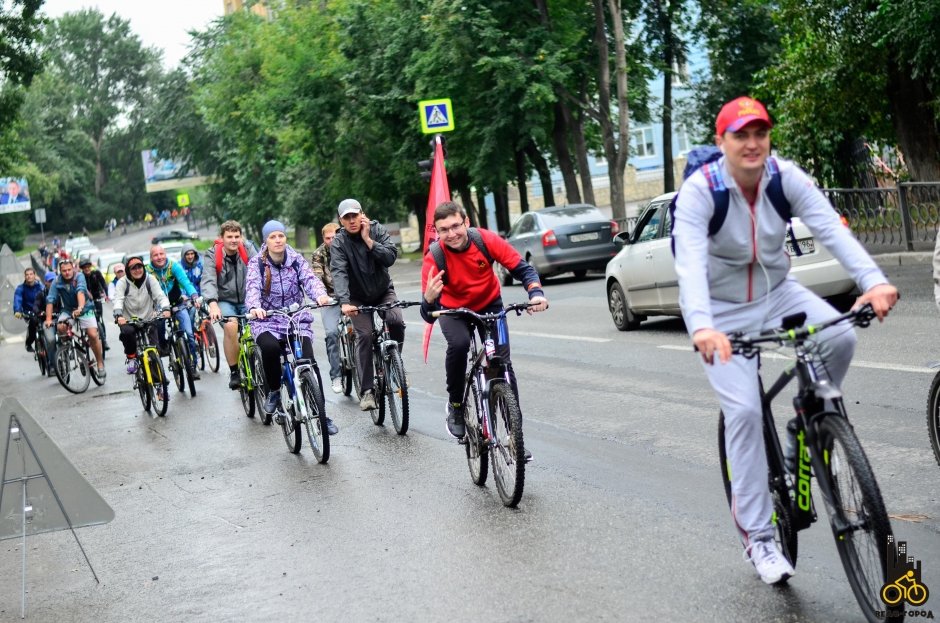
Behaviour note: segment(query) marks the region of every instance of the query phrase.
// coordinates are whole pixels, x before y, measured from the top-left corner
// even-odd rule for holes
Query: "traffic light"
[[[420,176],[426,180],[430,180],[432,176],[432,171],[434,164],[436,145],[436,137],[430,140],[429,144],[431,148],[429,159],[417,161],[418,168],[420,169]],[[443,153],[445,160],[447,155],[445,137],[439,135],[440,136]]]
[[[420,170],[420,174],[421,178],[426,180],[430,180],[432,176],[433,160],[433,154],[432,152],[431,159],[418,161],[417,164]]]

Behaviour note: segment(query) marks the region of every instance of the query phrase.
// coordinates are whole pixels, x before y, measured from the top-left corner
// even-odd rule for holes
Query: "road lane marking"
[[[853,360],[850,366],[854,367],[892,371],[936,374],[938,369],[920,366],[912,366],[900,364],[892,364],[873,362],[858,360]],[[667,345],[659,345],[658,348],[668,350],[684,351],[690,354],[694,354],[691,346]],[[787,360],[791,360],[794,358],[774,353],[763,352],[760,356],[765,359]]]
[[[511,335],[519,335],[533,337],[552,338],[557,339],[579,341],[600,343],[604,343],[612,341],[610,338],[599,338],[580,336],[531,332],[513,330]]]

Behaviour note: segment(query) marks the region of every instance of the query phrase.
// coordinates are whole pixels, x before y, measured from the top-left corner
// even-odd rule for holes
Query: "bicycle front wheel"
[[[380,426],[384,425],[385,417],[386,402],[385,398],[387,382],[387,375],[385,374],[384,361],[380,353],[376,351],[373,355],[374,381],[373,390],[373,395],[377,406],[369,412],[375,425]]]
[[[171,344],[171,354],[169,366],[172,372],[174,381],[179,391],[184,391],[185,380],[184,375],[184,371],[186,363],[185,350],[182,337],[176,337]]]
[[[794,526],[789,493],[784,475],[768,473],[768,483],[770,488],[773,510],[772,520],[775,530],[775,540],[780,550],[792,566],[796,566],[798,551],[798,533]],[[732,470],[727,455],[725,441],[725,425],[723,412],[719,412],[718,435],[719,459],[724,487],[729,508],[733,506],[732,481]]]
[[[135,375],[135,387],[137,390],[144,410],[149,413],[151,406],[151,397],[149,385],[146,380],[145,372],[142,365],[140,365]]]
[[[299,453],[302,441],[300,417],[302,417],[298,409],[298,405],[295,399],[293,404],[285,410],[287,413],[280,413],[280,426],[289,452],[295,454]]]
[[[302,418],[311,450],[319,463],[324,464],[329,460],[330,452],[330,439],[327,431],[325,403],[319,384],[309,370],[302,373],[300,377],[300,388],[305,408]]]
[[[42,377],[46,375],[47,363],[47,352],[45,340],[43,333],[40,331],[37,336],[35,342],[35,354]]]
[[[75,347],[70,341],[61,345],[57,351],[55,371],[60,384],[71,393],[79,394],[86,391],[90,383],[90,375],[89,364],[83,350]]]
[[[525,459],[522,426],[522,415],[516,397],[507,382],[492,384],[490,396],[490,415],[495,438],[490,453],[495,483],[503,504],[508,507],[515,507],[521,499],[523,493],[525,473]]]
[[[389,350],[389,356],[386,362],[386,376],[385,391],[388,401],[388,406],[394,428],[399,435],[403,435],[407,433],[409,425],[409,408],[408,391],[403,361],[397,347]]]
[[[156,351],[150,350],[145,352],[146,365],[149,370],[150,377],[149,386],[150,401],[156,415],[161,417],[166,415],[169,399],[169,380],[167,376],[161,360]]]
[[[206,360],[212,372],[218,372],[220,365],[220,355],[218,342],[214,327],[207,322],[202,332],[205,338],[203,360],[203,370]]]
[[[876,480],[862,448],[848,420],[837,413],[823,414],[817,430],[819,444],[823,449],[822,456],[814,457],[813,463],[820,481],[825,477],[832,494],[831,505],[827,505],[837,548],[853,592],[867,620],[873,622],[886,620],[875,617],[875,612],[886,609],[881,599],[881,590],[888,579],[886,571],[886,547],[892,530]],[[893,621],[903,620],[903,608],[899,618],[887,618]]]
[[[928,398],[927,411],[927,424],[931,445],[937,461],[940,466],[940,372],[934,378],[932,382]]]
[[[184,373],[186,377],[186,381],[191,398],[196,396],[196,391],[194,373],[197,364],[195,355],[190,351],[190,347],[187,340],[183,339],[182,342],[182,348],[184,367]]]
[[[265,382],[263,360],[260,348],[256,346],[252,347],[251,362],[252,369],[251,374],[252,395],[255,403],[255,410],[260,421],[265,425],[271,425],[273,416],[265,411],[265,405],[267,393]]]

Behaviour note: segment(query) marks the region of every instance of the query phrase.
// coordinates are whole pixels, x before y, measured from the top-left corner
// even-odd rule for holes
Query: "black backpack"
[[[467,227],[468,239],[479,249],[486,259],[489,264],[492,264],[494,260],[489,253],[482,236],[476,227]],[[438,271],[446,269],[446,260],[444,252],[440,245],[440,241],[436,240],[429,245],[428,253],[432,255]],[[445,273],[442,280],[445,285],[447,284],[447,273]]]
[[[707,146],[691,150],[688,155],[688,161],[683,174],[684,180],[701,168],[708,182],[714,205],[714,211],[708,225],[708,236],[712,237],[720,230],[727,215],[729,204],[729,192],[723,181],[721,168],[717,162],[723,154],[716,146]],[[775,157],[768,157],[767,161],[770,177],[765,193],[778,214],[788,224],[788,233],[796,255],[801,257],[802,253],[797,243],[792,227],[792,208],[783,191],[781,175]],[[671,246],[673,255],[675,256],[675,242],[672,236],[676,203],[679,195],[676,193],[669,205]]]

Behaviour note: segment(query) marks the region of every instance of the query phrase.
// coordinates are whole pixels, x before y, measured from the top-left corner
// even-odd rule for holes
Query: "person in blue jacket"
[[[47,345],[54,342],[55,336],[53,332],[53,311],[58,306],[57,331],[64,335],[68,329],[67,322],[71,316],[85,332],[97,363],[97,377],[103,381],[106,376],[101,342],[99,338],[97,322],[95,316],[93,300],[88,291],[83,273],[76,272],[72,260],[66,259],[60,262],[60,275],[52,284],[46,298],[46,303],[44,327]]]
[[[151,261],[147,268],[148,272],[154,275],[160,283],[171,304],[175,306],[187,298],[191,299],[196,306],[201,303],[198,292],[189,279],[182,265],[167,258],[166,252],[162,245],[153,245],[150,251],[150,257]],[[192,321],[187,309],[183,309],[176,312],[175,316],[187,337],[192,355],[196,354],[196,346],[193,331]],[[200,375],[194,364],[191,368],[194,379],[199,379]]]
[[[16,287],[14,294],[13,309],[16,318],[27,317],[28,327],[25,345],[27,352],[34,352],[33,345],[40,320],[37,311],[37,300],[44,300],[44,287],[38,280],[35,270],[28,267],[24,272],[24,282]]]

